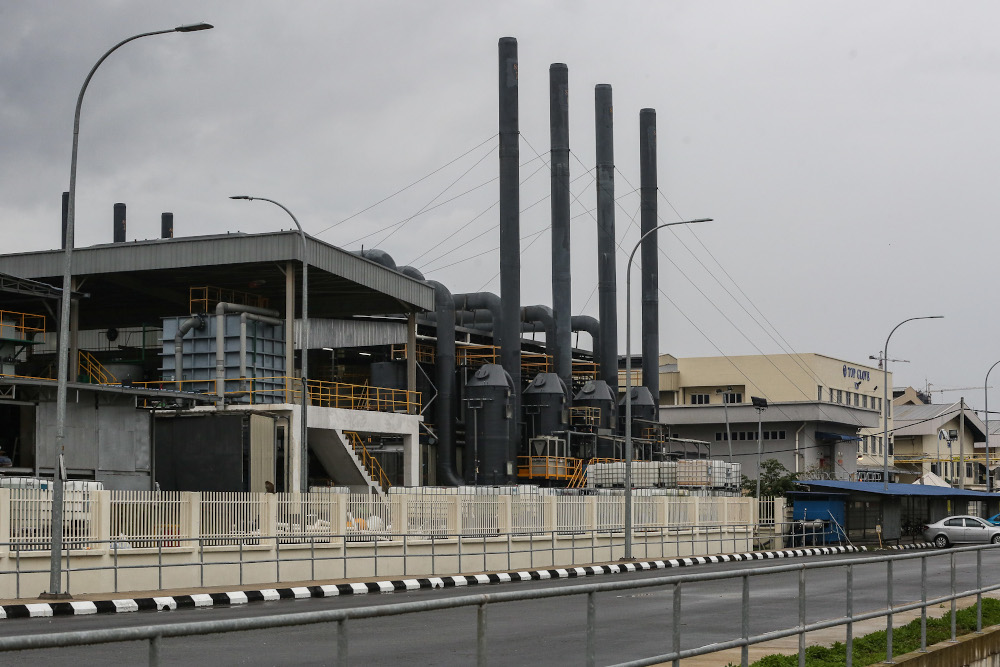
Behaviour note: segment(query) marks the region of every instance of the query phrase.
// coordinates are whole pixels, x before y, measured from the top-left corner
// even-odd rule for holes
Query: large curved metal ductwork
[[[374,262],[392,270],[398,270],[394,259],[386,252],[381,249],[366,249],[351,252],[356,255]]]
[[[407,265],[399,268],[397,270],[408,277],[425,282],[426,280],[422,272],[412,266]]]
[[[453,296],[454,310],[462,312],[475,312],[481,310],[485,310],[489,312],[492,318],[492,324],[494,335],[494,344],[504,350],[504,340],[503,313],[501,299],[495,294],[487,292],[457,294]],[[513,376],[510,369],[505,366],[505,370]]]
[[[206,324],[205,319],[203,315],[198,314],[190,317],[179,325],[174,337],[174,368],[176,389],[181,391],[182,387],[183,340],[183,337],[192,329],[202,330]]]
[[[546,339],[546,354],[552,357],[554,362],[558,357],[560,348],[556,332],[556,324],[552,309],[550,307],[542,305],[534,305],[530,306],[525,306],[520,309],[520,316],[523,331],[523,325],[532,322],[538,322],[542,325]]]
[[[438,395],[435,416],[437,424],[437,482],[442,485],[459,486],[465,483],[455,472],[456,450],[453,407],[455,391],[455,307],[452,295],[446,287],[437,281],[429,280],[427,284],[435,289],[435,310],[437,326],[436,358],[435,363]]]
[[[576,315],[571,318],[571,329],[573,332],[582,331],[591,335],[592,339],[592,349],[595,360],[599,365],[601,362],[601,335],[602,329],[599,321],[594,317],[587,315]]]

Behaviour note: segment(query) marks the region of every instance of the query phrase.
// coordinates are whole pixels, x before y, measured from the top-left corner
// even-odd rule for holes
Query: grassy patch
[[[853,664],[857,667],[862,667],[882,662],[886,660],[886,632],[882,630],[854,639]],[[809,667],[842,667],[846,662],[846,645],[840,641],[830,646],[807,646],[805,664]],[[920,649],[920,618],[893,630],[893,655],[897,656]],[[951,639],[951,616],[948,612],[941,618],[927,618],[927,646]],[[957,611],[956,630],[958,636],[975,632],[977,627],[975,605]],[[751,667],[798,667],[798,655],[772,654],[752,663]],[[982,619],[983,627],[1000,624],[1000,599],[983,598]],[[735,667],[734,663],[729,663],[729,667]]]

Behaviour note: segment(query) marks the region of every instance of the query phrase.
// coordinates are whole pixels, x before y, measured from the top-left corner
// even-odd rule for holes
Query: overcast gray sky
[[[664,221],[711,216],[716,222],[661,236],[661,350],[680,356],[815,352],[864,364],[882,348],[891,328],[908,317],[943,314],[946,320],[909,323],[894,334],[889,349],[898,385],[981,388],[986,371],[1000,356],[993,282],[1000,174],[999,4],[991,2],[587,1],[440,2],[62,1],[8,0],[0,5],[0,209],[6,252],[53,249],[59,240],[60,193],[68,188],[73,109],[82,80],[101,53],[129,35],[206,20],[214,31],[151,37],[125,46],[101,66],[84,99],[78,180],[77,246],[111,241],[113,203],[128,204],[128,239],[155,238],[161,211],[174,211],[176,236],[291,228],[285,213],[265,203],[232,202],[229,194],[275,198],[293,211],[309,234],[344,248],[379,247],[459,292],[499,289],[497,211],[497,39],[512,35],[519,41],[523,304],[549,303],[548,66],[559,61],[569,65],[572,168],[574,313],[597,314],[594,202],[594,85],[614,86],[619,239],[630,250],[638,236],[638,118],[641,107],[658,110],[660,214]],[[935,394],[936,403],[965,398],[982,409],[983,389]],[[995,371],[991,404],[1000,409],[1000,371]],[[619,255],[619,292],[624,302],[625,253]]]

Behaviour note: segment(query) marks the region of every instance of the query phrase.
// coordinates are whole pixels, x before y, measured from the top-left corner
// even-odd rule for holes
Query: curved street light
[[[293,213],[286,207],[277,201],[267,198],[244,195],[238,195],[229,197],[234,200],[245,200],[249,201],[258,200],[271,203],[279,207],[289,215],[298,229],[301,241],[302,283],[302,390],[302,419],[300,453],[300,491],[308,491],[308,456],[306,412],[309,401],[307,381],[308,381],[309,319],[308,308],[308,274],[307,245],[306,236],[302,227]],[[292,373],[292,369],[286,369],[287,373]]]
[[[888,416],[890,407],[887,374],[889,358],[887,350],[890,338],[899,327],[908,322],[916,320],[929,319],[941,319],[945,316],[939,315],[935,316],[925,316],[909,318],[901,322],[894,327],[887,338],[883,352],[883,370],[884,374],[883,383],[883,427],[884,439],[882,444],[883,448],[883,490],[888,491],[888,453],[889,449],[888,426]]]
[[[145,37],[178,32],[184,33],[210,29],[214,27],[206,22],[179,26],[172,29],[142,33],[124,39],[105,52],[90,70],[79,92],[74,115],[70,179],[67,204],[63,274],[57,359],[56,434],[55,450],[57,459],[54,472],[51,557],[49,591],[42,594],[49,598],[62,598],[69,597],[68,593],[59,594],[59,581],[61,577],[62,523],[63,480],[61,475],[64,446],[69,363],[69,324],[72,289],[72,253],[74,242],[76,182],[80,118],[84,94],[98,67],[116,50],[127,43]]]
[[[986,489],[987,493],[992,492],[992,479],[990,469],[989,415],[988,406],[988,379],[990,374],[995,367],[1000,364],[1000,361],[996,361],[987,372],[984,384],[984,404],[985,408],[984,412],[985,418],[986,442]]]
[[[632,559],[632,474],[631,470],[633,453],[632,449],[631,368],[631,282],[630,277],[634,256],[644,239],[660,229],[673,226],[712,222],[712,218],[702,218],[661,224],[649,230],[640,237],[629,256],[626,274],[626,379],[625,402],[625,455],[626,459],[625,474],[625,559]]]

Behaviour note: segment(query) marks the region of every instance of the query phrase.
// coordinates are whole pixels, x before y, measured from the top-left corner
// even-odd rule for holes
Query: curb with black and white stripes
[[[935,548],[934,544],[930,542],[921,542],[919,543],[897,545],[886,545],[882,548],[892,550],[903,550],[924,549]]]
[[[713,563],[776,559],[867,551],[865,547],[837,546],[684,558],[580,567],[470,575],[463,575],[255,590],[145,598],[2,605],[0,609],[0,619],[64,616],[145,611],[162,611],[186,608],[238,605],[254,602],[327,597],[479,585],[524,581],[585,577],[589,576],[674,568]]]

